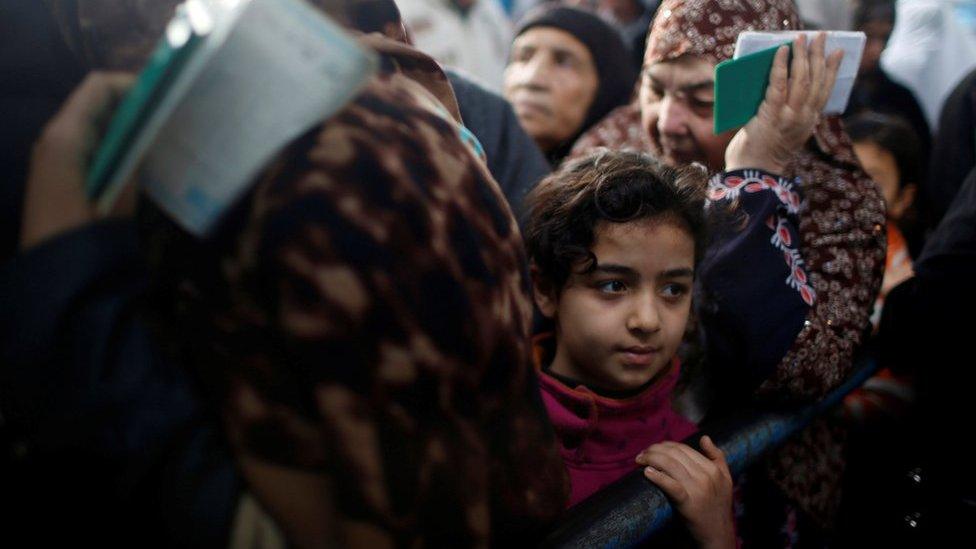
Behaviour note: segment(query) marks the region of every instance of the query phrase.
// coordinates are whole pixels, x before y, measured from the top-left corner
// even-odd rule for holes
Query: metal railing
[[[543,545],[547,547],[631,547],[647,541],[672,518],[673,511],[669,501],[662,491],[645,478],[641,469],[636,470],[567,511]],[[719,425],[704,425],[700,432],[684,441],[697,449],[701,435],[708,434],[724,452],[734,478],[764,455],[781,444],[815,419],[838,405],[846,395],[864,383],[878,369],[875,360],[866,359],[859,362],[855,371],[843,385],[816,403],[797,409],[765,411],[754,410]]]

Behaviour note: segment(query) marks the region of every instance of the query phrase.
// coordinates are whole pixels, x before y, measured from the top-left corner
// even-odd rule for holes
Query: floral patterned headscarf
[[[741,32],[752,30],[794,30],[800,28],[800,19],[792,0],[718,0],[707,2],[692,0],[674,0],[663,2],[652,25],[645,55],[645,66],[687,55],[704,57],[715,63],[732,58],[736,40]]]

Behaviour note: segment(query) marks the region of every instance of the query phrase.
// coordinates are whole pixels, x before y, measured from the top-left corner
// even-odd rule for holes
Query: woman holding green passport
[[[860,168],[839,119],[803,109],[791,110],[774,122],[763,109],[742,129],[713,135],[713,68],[732,56],[738,35],[745,31],[798,30],[799,18],[792,1],[712,2],[704,0],[665,0],[660,6],[649,37],[638,101],[615,112],[576,142],[573,157],[598,146],[648,151],[672,166],[698,162],[714,174],[709,187],[710,209],[718,215],[735,203],[734,223],[723,223],[719,215],[708,254],[701,266],[696,307],[713,386],[722,388],[711,401],[709,414],[715,416],[758,395],[767,399],[800,401],[816,399],[837,385],[849,374],[879,286],[885,253],[884,206],[877,187]],[[799,511],[799,516],[828,526],[836,509],[843,461],[835,443],[837,427],[817,423],[773,457],[770,467],[756,476],[769,475]],[[796,152],[780,148],[787,142],[775,126],[810,116],[820,117],[812,138]],[[807,98],[830,91],[830,86],[810,73]],[[755,156],[743,163],[729,163],[744,152]],[[803,42],[796,42],[793,51],[807,51]],[[798,76],[796,58],[790,70]]]

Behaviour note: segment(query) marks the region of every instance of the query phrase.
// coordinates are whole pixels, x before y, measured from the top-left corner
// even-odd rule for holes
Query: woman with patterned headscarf
[[[737,35],[746,30],[793,30],[801,26],[792,0],[719,1],[667,0],[662,3],[650,31],[638,101],[615,111],[578,141],[573,156],[597,146],[650,151],[669,165],[702,164],[714,175],[709,190],[711,209],[724,212],[723,204],[735,203],[746,224],[732,225],[718,221],[710,249],[700,272],[697,311],[711,374],[721,389],[711,410],[717,414],[755,394],[779,400],[813,400],[837,386],[851,370],[854,352],[861,342],[880,281],[885,252],[883,203],[876,185],[861,170],[838,118],[824,116],[803,149],[786,157],[773,177],[725,172],[727,153],[747,139],[774,152],[780,145],[763,142],[757,127],[762,111],[744,129],[712,134],[713,70],[716,64],[732,57]],[[839,436],[821,422],[787,446],[769,470],[788,496],[822,525],[828,525],[836,509],[843,460],[835,443]]]
[[[537,397],[528,336],[531,312],[525,255],[514,218],[485,166],[461,136],[457,106],[444,75],[429,57],[377,34],[360,38],[382,57],[382,71],[353,101],[288,145],[253,181],[253,186],[206,239],[192,238],[146,200],[135,216],[143,239],[134,243],[131,224],[99,224],[71,231],[91,220],[80,188],[91,147],[92,127],[77,124],[94,114],[78,107],[106,109],[109,96],[103,77],[88,79],[39,143],[25,212],[23,253],[1,278],[10,282],[0,297],[13,314],[33,309],[39,274],[73,250],[92,264],[69,289],[56,284],[51,298],[77,290],[76,299],[63,299],[58,321],[25,324],[0,342],[5,367],[0,382],[4,418],[30,436],[33,464],[68,448],[113,457],[127,466],[104,498],[130,503],[136,526],[120,525],[118,534],[152,535],[161,545],[192,546],[199,529],[208,529],[207,546],[221,539],[250,546],[269,537],[299,547],[344,546],[479,546],[530,541],[564,507],[569,487]],[[232,461],[240,484],[221,493],[188,491],[181,472],[185,461]],[[111,63],[125,63],[147,50],[137,36],[99,28],[91,25],[83,43],[119,46],[127,55],[110,56]],[[236,488],[240,493],[233,534],[206,520],[206,512]],[[17,345],[17,338],[85,341],[85,353],[42,357],[36,345]],[[139,261],[114,255],[144,253],[152,285],[147,299],[122,299],[115,287],[143,285]],[[192,421],[168,417],[176,389],[178,402],[201,400],[207,405]],[[185,448],[207,422],[218,421],[221,444]],[[34,424],[32,397],[64,396],[71,396]],[[75,201],[72,221],[51,214],[44,195]],[[130,334],[146,327],[139,319],[150,319],[153,337],[133,340]],[[62,498],[78,501],[72,480]],[[82,507],[75,512],[86,518],[98,514]],[[163,392],[162,402],[142,398]],[[89,485],[105,473],[92,470]],[[140,452],[166,447],[149,457]],[[153,515],[168,505],[169,516]],[[41,384],[31,372],[45,373]]]

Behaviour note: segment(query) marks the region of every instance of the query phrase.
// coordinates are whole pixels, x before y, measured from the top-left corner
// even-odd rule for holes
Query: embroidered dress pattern
[[[716,174],[709,180],[708,199],[710,203],[721,201],[735,202],[743,192],[748,193],[771,192],[780,202],[786,214],[779,212],[767,218],[766,224],[772,232],[769,243],[782,252],[790,271],[785,283],[796,290],[807,305],[813,306],[816,299],[816,292],[809,283],[809,278],[804,268],[804,261],[798,249],[799,241],[790,231],[791,224],[785,215],[798,215],[801,204],[800,195],[793,189],[797,182],[781,177],[777,178],[755,170],[746,170],[741,174]]]

